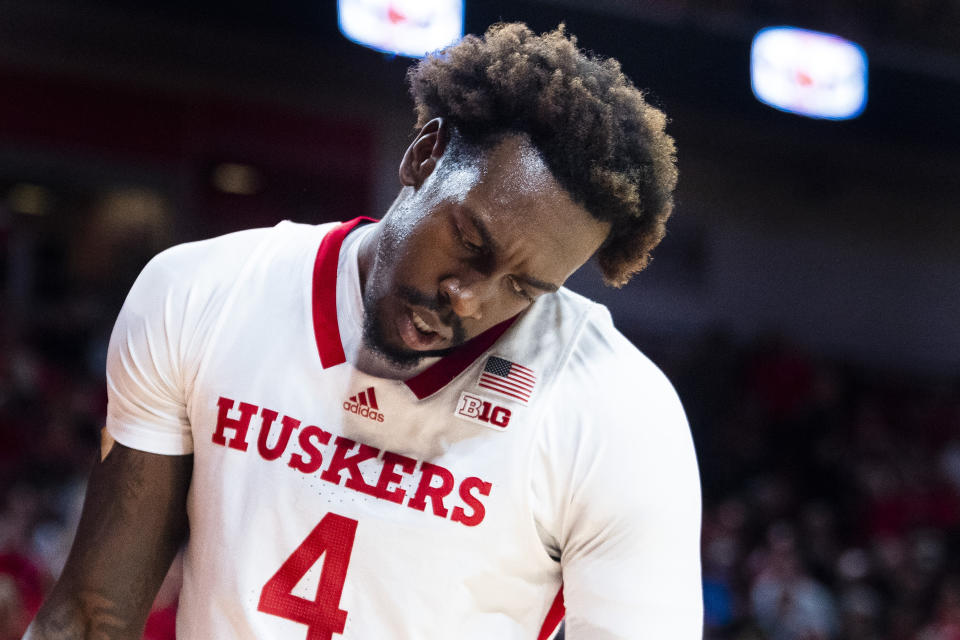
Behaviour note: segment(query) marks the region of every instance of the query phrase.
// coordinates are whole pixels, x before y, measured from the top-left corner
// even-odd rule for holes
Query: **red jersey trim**
[[[408,379],[405,383],[418,399],[423,399],[438,391],[461,373],[494,344],[513,324],[519,316],[514,316],[494,326],[463,344],[454,351],[412,378]]]
[[[365,217],[359,217],[334,227],[323,239],[316,255],[313,273],[312,309],[315,337],[321,364],[324,369],[344,363],[346,359],[341,340],[336,307],[337,274],[340,250],[345,236],[360,224],[378,221]],[[418,399],[423,399],[437,392],[461,373],[497,341],[516,320],[517,315],[492,327],[464,344],[420,373],[405,382]]]
[[[565,615],[565,607],[563,595],[563,587],[562,583],[551,606],[546,615],[539,634],[538,633],[537,640],[548,640],[554,636],[558,629]]]
[[[326,234],[321,243],[316,256],[313,274],[313,285],[312,300],[314,332],[321,363],[324,369],[338,365],[346,361],[339,330],[336,306],[337,273],[340,250],[345,236],[361,223],[377,221],[371,218],[359,217],[341,224]]]

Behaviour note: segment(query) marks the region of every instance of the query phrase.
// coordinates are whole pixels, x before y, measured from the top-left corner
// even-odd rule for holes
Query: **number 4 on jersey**
[[[358,521],[329,512],[324,517],[263,587],[258,604],[258,611],[292,620],[308,626],[307,640],[332,640],[333,633],[342,634],[346,623],[347,612],[339,607]],[[323,554],[325,556],[315,601],[293,595],[293,589]]]

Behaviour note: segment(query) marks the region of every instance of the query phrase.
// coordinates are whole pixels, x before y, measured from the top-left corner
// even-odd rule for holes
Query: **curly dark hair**
[[[579,49],[575,37],[566,33],[564,26],[539,36],[522,23],[503,23],[492,25],[482,37],[468,35],[460,42],[422,60],[407,72],[420,128],[435,117],[444,117],[466,141],[485,145],[507,133],[526,133],[560,184],[597,219],[612,223],[610,234],[596,255],[606,283],[619,288],[648,264],[650,252],[665,235],[665,223],[673,208],[673,193],[677,179],[675,141],[664,131],[667,120],[663,112],[647,103],[643,95],[622,72],[617,59],[596,57]]]

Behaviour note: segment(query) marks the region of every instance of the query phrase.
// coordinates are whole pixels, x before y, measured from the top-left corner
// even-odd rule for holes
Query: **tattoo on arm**
[[[187,532],[186,498],[192,466],[192,456],[164,456],[132,450],[117,443],[102,461],[98,461],[91,476],[83,511],[75,540],[62,575],[23,640],[139,640],[151,604],[168,569]]]
[[[23,640],[71,640],[84,637],[86,627],[74,602],[66,601],[46,608],[46,616],[42,618],[38,617],[30,626]]]
[[[88,634],[91,639],[100,640],[108,640],[130,632],[129,626],[125,619],[119,615],[118,604],[98,594],[89,592],[84,592],[79,595],[86,611],[89,622]]]
[[[23,640],[113,640],[139,637],[138,629],[134,628],[124,616],[117,603],[100,594],[85,591],[76,595],[76,599],[58,604],[51,608],[43,618],[38,617]]]

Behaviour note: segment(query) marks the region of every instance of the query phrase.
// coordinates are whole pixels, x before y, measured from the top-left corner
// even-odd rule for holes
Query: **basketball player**
[[[180,640],[253,639],[548,639],[566,615],[567,639],[700,639],[699,480],[689,431],[677,396],[665,377],[616,330],[605,309],[561,287],[567,278],[594,255],[608,284],[619,286],[645,266],[670,214],[676,175],[673,139],[664,133],[665,119],[622,74],[616,61],[587,56],[562,29],[538,37],[521,24],[498,25],[420,63],[408,74],[419,117],[417,134],[400,163],[401,193],[381,221],[361,219],[316,227],[289,223],[171,248],[150,261],[131,291],[114,328],[108,355],[109,408],[100,461],[92,474],[81,524],[67,566],[26,637],[31,638],[138,638],[155,593],[175,553],[187,539],[177,629]]]

